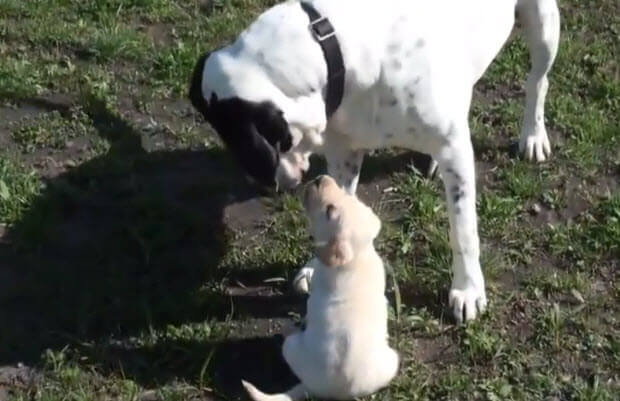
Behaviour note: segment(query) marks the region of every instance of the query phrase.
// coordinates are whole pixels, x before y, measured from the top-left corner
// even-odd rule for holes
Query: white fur
[[[204,71],[204,95],[207,100],[213,91],[221,98],[239,96],[249,100],[271,100],[281,109],[293,132],[293,148],[283,156],[276,178],[281,187],[298,185],[307,166],[307,157],[311,152],[326,155],[329,173],[350,193],[355,193],[363,155],[367,150],[389,147],[402,147],[430,154],[436,162],[446,187],[450,225],[450,238],[453,255],[453,277],[449,300],[457,322],[475,318],[486,306],[485,284],[479,261],[479,245],[476,210],[475,168],[468,119],[473,86],[483,74],[509,36],[517,10],[529,46],[532,66],[526,85],[526,104],[519,147],[528,159],[544,161],[551,151],[544,123],[544,104],[548,86],[547,75],[557,51],[559,36],[559,14],[555,0],[308,0],[334,24],[344,57],[346,72],[345,94],[341,106],[328,122],[325,117],[323,97],[326,89],[326,65],[320,48],[308,31],[308,18],[296,1],[288,1],[272,8],[260,16],[233,45],[211,56]]]
[[[243,383],[251,397],[258,401],[284,401],[304,398],[311,395],[331,399],[352,399],[370,394],[387,385],[397,373],[399,360],[397,353],[389,347],[387,324],[388,314],[385,293],[385,273],[383,264],[372,243],[380,229],[380,222],[371,210],[353,196],[346,194],[330,177],[323,177],[320,192],[307,202],[313,235],[319,249],[337,238],[344,251],[345,262],[340,265],[326,265],[319,256],[313,260],[312,293],[307,301],[306,330],[287,336],[283,346],[283,355],[292,370],[301,380],[301,384],[283,394],[265,395],[249,383]],[[325,215],[326,204],[334,204],[337,216],[330,220]],[[317,255],[325,254],[320,249]]]

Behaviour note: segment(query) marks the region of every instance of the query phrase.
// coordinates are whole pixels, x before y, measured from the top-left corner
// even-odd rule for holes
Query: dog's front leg
[[[360,150],[351,150],[335,147],[327,150],[325,154],[327,164],[328,174],[335,179],[339,186],[343,188],[348,194],[355,195],[357,188],[360,173],[364,155],[364,151]]]
[[[475,173],[473,150],[470,139],[467,124],[457,136],[458,140],[444,147],[436,156],[445,186],[450,226],[450,241],[453,254],[453,276],[451,290],[449,294],[449,302],[457,323],[473,319],[486,308],[485,284],[479,261],[479,241],[477,227]]]

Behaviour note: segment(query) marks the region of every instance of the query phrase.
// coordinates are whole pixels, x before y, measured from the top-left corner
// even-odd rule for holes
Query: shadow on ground
[[[276,316],[283,308],[272,308],[275,303],[290,307],[304,300],[287,298],[289,304],[273,296],[261,297],[250,294],[230,294],[201,300],[200,291],[202,286],[217,282],[230,272],[217,271],[218,262],[226,254],[231,234],[223,221],[224,209],[229,204],[254,198],[259,195],[247,184],[225,152],[218,150],[199,151],[183,150],[146,153],[142,148],[139,134],[121,119],[109,113],[100,105],[94,105],[90,111],[99,134],[111,143],[110,151],[67,172],[46,180],[44,188],[25,216],[15,224],[0,243],[0,345],[0,365],[37,364],[46,349],[59,350],[67,344],[75,345],[106,342],[110,339],[123,338],[154,328],[175,324],[225,318],[231,299],[238,299],[241,307],[258,316]],[[127,372],[137,371],[139,366],[127,359],[123,369]],[[220,344],[222,349],[234,349],[236,341]],[[264,354],[271,352],[258,343],[256,352]],[[207,353],[193,355],[202,363]],[[239,342],[241,348],[248,349],[248,342]]]
[[[304,303],[302,298],[260,287],[261,280],[281,272],[291,266],[261,266],[248,270],[218,271],[218,265],[230,246],[231,234],[224,221],[224,210],[228,205],[256,198],[259,194],[248,185],[226,152],[216,149],[202,151],[184,150],[144,152],[139,134],[127,123],[98,104],[93,104],[89,111],[99,134],[112,145],[108,152],[46,181],[45,187],[27,213],[0,242],[0,366],[22,363],[37,365],[46,349],[59,350],[69,344],[106,370],[120,372],[148,386],[182,377],[195,381],[206,368],[217,390],[230,394],[239,392],[241,377],[252,381],[268,391],[282,390],[294,380],[280,354],[281,337],[273,337],[271,327],[260,327],[255,332],[264,338],[247,338],[257,326],[238,329],[246,336],[236,336],[218,343],[163,342],[152,348],[127,346],[116,341],[156,328],[185,323],[228,319],[231,302],[238,313],[279,325],[286,324],[290,310],[299,311]],[[384,155],[366,158],[362,183],[405,166],[417,158],[408,153],[395,157]],[[225,276],[250,287],[203,297],[202,288],[219,283]],[[66,112],[66,106],[34,101],[34,106]]]

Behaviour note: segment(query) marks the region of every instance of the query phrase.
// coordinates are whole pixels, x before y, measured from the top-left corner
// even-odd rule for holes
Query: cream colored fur
[[[371,210],[354,196],[347,194],[330,176],[322,176],[307,185],[304,196],[304,203],[310,222],[311,232],[315,242],[317,256],[312,262],[314,269],[311,294],[308,300],[305,330],[286,337],[283,347],[284,358],[302,383],[285,393],[273,395],[264,394],[247,382],[242,383],[255,401],[288,401],[313,396],[330,399],[351,399],[371,394],[386,386],[397,373],[399,362],[398,354],[388,345],[388,306],[385,294],[385,272],[381,258],[374,249],[373,242],[381,228],[380,220]]]

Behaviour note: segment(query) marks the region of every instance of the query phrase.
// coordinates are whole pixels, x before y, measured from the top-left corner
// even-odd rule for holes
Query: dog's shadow
[[[286,363],[281,352],[284,337],[278,334],[272,336],[229,339],[214,342],[193,340],[160,341],[155,346],[125,347],[108,346],[104,348],[85,350],[82,354],[99,361],[99,370],[106,372],[117,372],[122,371],[125,376],[137,381],[146,387],[157,386],[163,383],[171,383],[181,378],[190,378],[198,387],[206,389],[216,395],[216,399],[228,399],[241,396],[245,393],[240,380],[245,380],[255,384],[264,391],[271,393],[282,392],[299,382]]]
[[[111,144],[107,152],[55,177],[47,179],[27,211],[11,226],[0,242],[0,366],[21,363],[37,365],[47,349],[58,352],[66,345],[96,347],[170,325],[226,319],[231,300],[248,315],[259,317],[279,317],[303,303],[303,298],[284,295],[241,294],[201,297],[203,287],[220,281],[232,272],[217,268],[228,251],[232,234],[224,222],[224,211],[227,205],[260,196],[246,181],[226,151],[217,149],[146,152],[142,148],[140,134],[124,120],[106,109],[104,105],[93,103],[88,109],[98,133]],[[38,107],[67,113],[67,105],[37,102]],[[267,276],[291,267],[278,265],[260,271]],[[228,344],[223,340],[222,349],[234,348],[234,342]],[[136,370],[129,359],[123,369]],[[196,360],[203,360],[205,355],[195,355]]]
[[[146,152],[142,147],[140,134],[128,123],[99,104],[93,102],[88,109],[98,134],[111,144],[107,152],[46,181],[29,208],[11,227],[0,243],[0,366],[21,363],[40,365],[46,350],[60,351],[68,344],[86,355],[104,371],[119,372],[148,386],[180,378],[194,382],[204,373],[213,380],[217,391],[238,395],[241,378],[251,380],[267,391],[282,390],[295,379],[282,360],[278,338],[270,334],[262,338],[220,336],[219,341],[167,340],[153,346],[124,344],[125,340],[138,337],[155,329],[195,322],[221,321],[228,318],[232,301],[237,313],[259,319],[287,319],[290,311],[303,312],[304,299],[284,292],[266,294],[248,292],[202,297],[203,288],[230,276],[246,283],[270,277],[293,267],[276,265],[229,271],[217,268],[230,248],[232,235],[224,220],[224,210],[230,204],[255,198],[260,195],[245,179],[227,152],[219,149]],[[402,159],[369,157],[364,181],[406,167]],[[40,101],[37,106],[69,113],[66,106]]]

